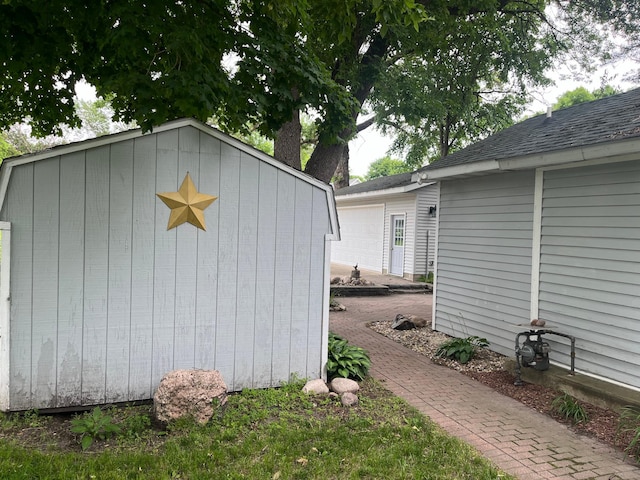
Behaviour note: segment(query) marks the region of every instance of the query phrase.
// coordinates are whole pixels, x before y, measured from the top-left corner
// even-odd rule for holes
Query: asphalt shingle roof
[[[389,176],[381,177],[368,181],[347,187],[342,188],[335,191],[335,196],[368,192],[400,187],[406,186],[411,184],[412,173],[403,173]]]
[[[552,112],[552,118],[547,118],[544,114],[528,119],[447,156],[419,170],[425,171],[489,160],[499,160],[608,142],[627,138],[640,137],[640,88],[594,101],[577,105]]]

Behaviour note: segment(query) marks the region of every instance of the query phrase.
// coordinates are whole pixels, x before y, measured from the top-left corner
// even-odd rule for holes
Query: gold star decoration
[[[187,222],[203,230],[206,230],[204,215],[204,211],[209,205],[215,201],[218,197],[205,194],[198,192],[188,172],[187,173],[178,191],[176,192],[158,193],[157,195],[171,210],[167,230],[169,230]]]

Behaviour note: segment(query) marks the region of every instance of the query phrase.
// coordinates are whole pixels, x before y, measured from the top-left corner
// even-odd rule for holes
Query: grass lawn
[[[263,479],[514,479],[493,466],[468,445],[446,434],[416,410],[370,379],[361,383],[360,404],[354,407],[343,407],[337,399],[307,395],[301,392],[302,383],[293,383],[278,389],[250,390],[231,395],[218,416],[203,427],[188,421],[181,421],[164,429],[150,424],[150,405],[112,409],[108,412],[120,426],[121,432],[107,440],[97,440],[85,451],[81,450],[78,437],[70,432],[71,415],[37,415],[33,413],[5,416],[0,419],[0,479],[19,479]]]

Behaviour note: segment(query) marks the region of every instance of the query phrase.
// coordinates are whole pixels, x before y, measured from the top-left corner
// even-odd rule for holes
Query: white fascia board
[[[445,178],[483,173],[498,172],[500,168],[498,162],[495,160],[487,160],[483,161],[458,165],[432,170],[417,172],[412,176],[412,180],[418,182],[426,182],[438,180]]]
[[[635,138],[628,140],[622,140],[579,147],[509,159],[499,160],[500,170],[517,170],[550,167],[554,166],[621,156],[640,153],[640,139]]]
[[[349,200],[356,200],[381,197],[413,192],[415,190],[434,184],[434,182],[420,184],[416,183],[412,183],[409,185],[387,189],[375,190],[363,192],[336,196],[336,199],[338,203]]]
[[[460,176],[507,171],[523,170],[541,168],[607,158],[620,157],[640,153],[640,138],[634,138],[627,140],[616,140],[608,142],[529,155],[502,159],[487,160],[415,173],[411,179],[416,182],[434,180]]]

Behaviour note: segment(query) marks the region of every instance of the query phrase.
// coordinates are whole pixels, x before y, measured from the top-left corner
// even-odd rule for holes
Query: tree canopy
[[[559,53],[571,51],[592,62],[603,46],[610,55],[618,53],[604,42],[614,29],[627,40],[625,46],[638,45],[640,6],[636,0],[479,0],[475,2],[464,0],[206,0],[195,2],[169,0],[110,2],[70,0],[5,0],[0,3],[0,61],[6,73],[0,81],[0,129],[27,119],[35,133],[48,134],[60,129],[59,124],[79,125],[74,109],[74,85],[82,78],[96,87],[99,97],[111,96],[115,117],[125,122],[136,121],[144,130],[176,117],[213,118],[226,131],[241,131],[248,125],[259,125],[260,132],[276,139],[276,157],[301,169],[294,145],[300,145],[299,112],[313,112],[319,140],[304,170],[327,182],[344,156],[347,141],[374,119],[359,126],[355,123],[363,108],[391,69],[417,65],[425,68],[427,90],[441,91],[438,67],[447,58],[453,61],[443,67],[461,69],[466,79],[473,58],[463,56],[467,48],[482,52],[482,42],[494,50],[477,69],[477,85],[481,88],[528,79],[541,82],[541,72]],[[407,91],[397,91],[394,103],[409,102],[421,92],[419,80]],[[460,125],[476,115],[461,115]],[[545,8],[554,5],[553,15]]]
[[[412,167],[407,163],[401,160],[391,158],[389,155],[376,160],[370,164],[366,174],[365,175],[365,180],[370,180],[381,177],[399,174],[412,171]]]
[[[605,85],[592,91],[587,90],[587,88],[583,86],[579,87],[570,91],[565,92],[557,98],[557,102],[553,105],[553,109],[556,110],[583,103],[603,98],[614,94],[621,93],[621,91],[610,85]]]

